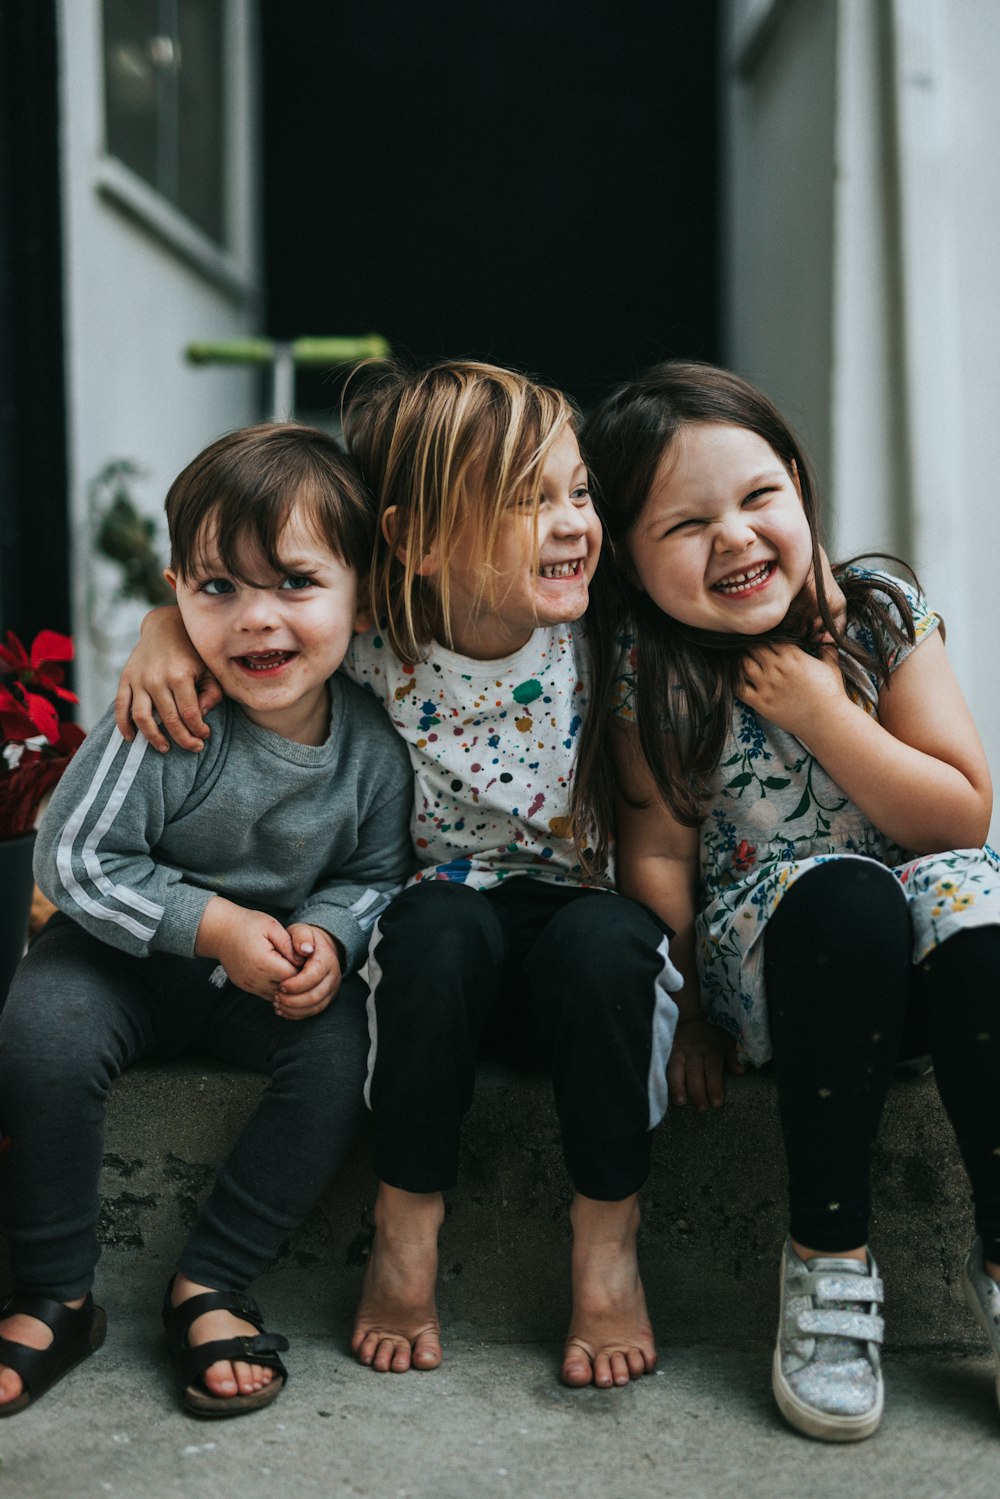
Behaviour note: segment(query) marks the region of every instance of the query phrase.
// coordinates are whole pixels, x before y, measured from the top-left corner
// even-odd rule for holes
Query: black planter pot
[[[32,832],[13,839],[0,840],[0,1009],[4,1004],[11,979],[25,949],[33,890],[32,859],[36,833]]]

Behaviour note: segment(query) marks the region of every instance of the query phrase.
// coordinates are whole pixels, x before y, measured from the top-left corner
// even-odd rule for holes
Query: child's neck
[[[287,707],[271,711],[243,707],[243,712],[250,721],[286,740],[304,745],[319,746],[325,743],[330,734],[330,721],[331,699],[329,683],[325,683]]]
[[[535,630],[511,632],[497,616],[483,619],[463,621],[461,630],[454,633],[450,642],[444,637],[442,632],[435,635],[435,643],[443,648],[470,659],[483,662],[504,660],[519,653],[530,642]]]

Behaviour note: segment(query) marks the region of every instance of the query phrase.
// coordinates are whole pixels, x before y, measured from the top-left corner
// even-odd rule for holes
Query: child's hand
[[[221,701],[222,692],[191,644],[176,607],[165,607],[151,611],[144,619],[139,641],[124,666],[115,700],[116,725],[125,739],[131,742],[137,729],[158,751],[167,752],[170,738],[182,749],[200,750],[210,731],[202,715]]]
[[[323,928],[296,922],[286,930],[293,945],[297,962],[302,965],[295,974],[284,982],[275,995],[275,1013],[282,1018],[298,1020],[323,1011],[338,992],[342,979],[343,964],[341,947]]]
[[[747,653],[743,660],[743,682],[739,690],[739,699],[764,718],[804,741],[808,740],[810,727],[815,727],[816,719],[832,709],[851,705],[844,686],[835,647],[826,645],[816,657],[790,642],[774,645],[762,645]]]
[[[667,1071],[670,1102],[683,1107],[689,1100],[696,1110],[703,1112],[710,1106],[717,1109],[723,1106],[725,1094],[725,1074],[742,1075],[745,1070],[737,1058],[733,1039],[728,1033],[702,1018],[678,1022]]]
[[[195,947],[196,955],[216,957],[231,982],[242,989],[272,1003],[281,986],[295,976],[303,960],[297,954],[291,937],[282,924],[266,913],[243,908],[221,897],[214,897],[206,908],[199,926]]]

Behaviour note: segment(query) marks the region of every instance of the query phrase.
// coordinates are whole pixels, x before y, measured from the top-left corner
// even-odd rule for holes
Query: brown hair
[[[314,534],[365,581],[370,565],[374,532],[374,505],[353,460],[322,430],[294,423],[267,423],[231,432],[212,443],[181,471],[170,487],[165,501],[171,547],[171,567],[184,579],[201,571],[207,521],[212,521],[211,540],[226,571],[244,583],[254,581],[245,574],[250,559],[261,559],[276,572],[284,570],[278,547],[293,507],[303,505]]]
[[[598,570],[587,617],[595,672],[594,702],[608,704],[620,669],[621,640],[630,631],[635,633],[638,656],[634,702],[641,747],[658,788],[678,820],[690,826],[700,823],[707,782],[719,763],[742,678],[742,659],[757,638],[805,644],[824,631],[838,644],[846,685],[860,688],[863,675],[872,672],[881,686],[888,678],[894,648],[914,638],[912,614],[904,591],[884,579],[838,570],[835,576],[847,599],[848,620],[860,626],[867,648],[848,638],[833,618],[823,585],[816,484],[805,452],[784,419],[764,394],[731,372],[697,362],[669,361],[618,387],[598,405],[583,427],[583,447],[598,476],[598,504],[613,565]],[[629,535],[646,502],[661,461],[681,431],[690,424],[715,422],[749,429],[767,442],[789,474],[796,476],[812,539],[815,592],[801,595],[777,629],[760,638],[693,630],[666,615],[639,587],[627,562]],[[615,788],[607,754],[605,713],[592,713],[584,729],[577,774],[580,798],[600,830],[598,853],[604,850],[612,823]]]
[[[487,364],[454,359],[414,372],[394,363],[365,367],[360,388],[348,386],[343,415],[345,438],[375,496],[379,524],[371,570],[371,604],[398,657],[414,664],[435,634],[452,643],[448,567],[460,539],[471,544],[479,563],[479,596],[489,604],[495,603],[494,558],[504,512],[515,501],[538,503],[543,460],[565,424],[577,428],[576,412],[565,395],[517,373]],[[429,553],[435,554],[434,577],[424,578],[418,570]]]

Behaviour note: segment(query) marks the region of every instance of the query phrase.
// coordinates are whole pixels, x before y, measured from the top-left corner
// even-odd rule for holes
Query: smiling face
[[[220,563],[210,528],[197,549],[197,565],[187,574],[165,573],[175,590],[184,625],[195,647],[228,696],[241,705],[250,720],[288,739],[309,744],[323,744],[329,729],[328,679],[344,659],[353,631],[367,628],[371,619],[358,608],[358,575],[317,536],[302,506],[294,505],[278,542],[282,571],[276,574],[263,559],[245,558],[246,580],[232,577]]]
[[[549,449],[541,471],[537,510],[532,495],[510,505],[501,518],[490,568],[470,540],[459,537],[446,566],[453,650],[478,660],[499,660],[523,648],[536,628],[580,619],[588,605],[590,583],[599,559],[602,535],[575,433],[566,424]],[[433,584],[433,562],[426,571]],[[483,574],[488,571],[487,588],[483,588]]]
[[[638,582],[663,612],[680,622],[705,631],[757,635],[777,627],[807,580],[812,567],[812,536],[796,482],[765,439],[744,427],[700,421],[683,427],[660,463],[644,507],[628,535],[629,552]]]

